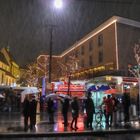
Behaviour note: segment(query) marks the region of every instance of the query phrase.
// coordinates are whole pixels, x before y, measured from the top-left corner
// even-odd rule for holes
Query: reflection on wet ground
[[[49,124],[48,118],[48,114],[45,112],[43,113],[38,113],[36,117],[37,119],[37,124],[34,131],[27,130],[29,131],[25,133],[31,133],[29,132],[35,133],[39,133],[56,132],[75,132],[70,128],[71,118],[71,113],[69,113],[69,119],[68,117],[69,122],[69,126],[68,127],[64,127],[63,122],[63,118],[60,111],[55,114],[55,123],[53,124]],[[24,132],[24,130],[23,117],[21,113],[1,113],[0,116],[0,133],[17,133]],[[118,127],[106,128],[105,126],[105,122],[104,119],[100,125],[97,125],[97,123],[95,123],[95,119],[93,125],[93,130],[89,130],[85,128],[84,121],[84,119],[83,114],[80,114],[78,120],[78,132],[91,131],[96,131],[100,130],[101,131],[108,130],[110,131],[118,129],[124,129],[124,126],[122,122]],[[139,122],[135,121],[131,122],[131,128],[139,129]]]

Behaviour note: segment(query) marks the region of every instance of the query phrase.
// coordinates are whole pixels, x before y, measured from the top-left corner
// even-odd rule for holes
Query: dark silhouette
[[[42,96],[40,96],[40,112],[41,112],[45,111],[43,110],[44,108],[44,97]]]
[[[36,112],[37,106],[37,102],[34,95],[33,97],[32,95],[32,100],[30,102],[30,129],[33,130],[31,129],[35,128],[36,122]]]
[[[28,129],[28,120],[30,116],[30,104],[28,96],[26,96],[23,103],[23,109],[24,123],[24,131],[27,131]]]
[[[104,96],[103,99],[101,106],[102,106],[103,113],[105,117],[105,121],[106,119],[106,96]]]
[[[94,112],[95,114],[95,109],[93,100],[91,98],[91,94],[89,91],[88,96],[85,102],[85,106],[87,117],[87,122],[86,127],[92,129],[93,117]]]
[[[54,123],[54,103],[52,99],[50,98],[49,97],[47,104],[47,109],[49,118],[49,122],[52,123]]]
[[[65,101],[61,100],[62,106],[62,113],[64,120],[64,125],[65,127],[68,126],[68,118],[67,114],[68,116],[69,104],[69,100],[70,99],[66,98],[63,100]]]
[[[129,122],[129,112],[130,102],[130,98],[129,93],[127,93],[125,92],[123,96],[123,100],[122,100],[124,111],[124,120],[126,122],[124,123]]]
[[[105,100],[106,106],[106,124],[107,128],[108,126],[112,126],[113,112],[113,102],[111,96],[112,95],[108,95],[106,101]]]
[[[112,95],[113,109],[113,124],[114,126],[118,126],[117,117],[118,106],[119,102],[116,96],[114,94]]]
[[[78,129],[77,125],[77,121],[79,114],[79,106],[77,97],[74,97],[72,102],[71,103],[72,115],[72,119],[73,117],[71,124],[71,129],[73,129],[77,130]],[[74,127],[73,128],[73,123],[75,123]]]

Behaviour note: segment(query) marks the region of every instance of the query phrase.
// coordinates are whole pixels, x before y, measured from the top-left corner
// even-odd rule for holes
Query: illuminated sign
[[[83,96],[85,92],[85,86],[81,85],[72,85],[71,83],[69,90],[70,94],[73,96]],[[59,85],[58,88],[58,92],[56,93],[60,93],[67,94],[68,90],[68,85],[64,84],[66,85]]]

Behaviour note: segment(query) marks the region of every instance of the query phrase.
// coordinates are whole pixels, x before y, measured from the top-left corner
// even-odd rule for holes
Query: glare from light
[[[54,3],[55,7],[59,9],[62,8],[63,4],[62,0],[55,0]]]

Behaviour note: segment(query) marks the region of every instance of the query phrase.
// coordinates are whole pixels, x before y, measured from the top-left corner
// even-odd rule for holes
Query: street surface
[[[63,122],[63,118],[61,112],[62,111],[59,111],[55,113],[55,118],[54,116],[55,123],[53,124],[49,124],[47,112],[40,113],[38,112],[36,117],[37,119],[37,123],[34,130],[31,131],[29,128],[27,132],[24,132],[24,122],[23,118],[22,113],[16,112],[0,112],[0,140],[9,140],[7,139],[14,140],[34,140],[32,139],[41,140],[91,140],[140,140],[140,125],[138,121],[137,120],[133,121],[130,122],[128,126],[125,126],[123,122],[120,123],[119,126],[115,127],[107,128],[105,126],[105,121],[103,120],[100,126],[95,122],[95,118],[94,116],[93,126],[93,130],[90,130],[84,127],[84,119],[83,114],[80,114],[78,120],[78,129],[77,131],[73,130],[71,130],[70,125],[72,119],[71,112],[69,112],[68,118],[69,122],[69,126],[65,128]],[[134,132],[137,131],[136,133]]]

